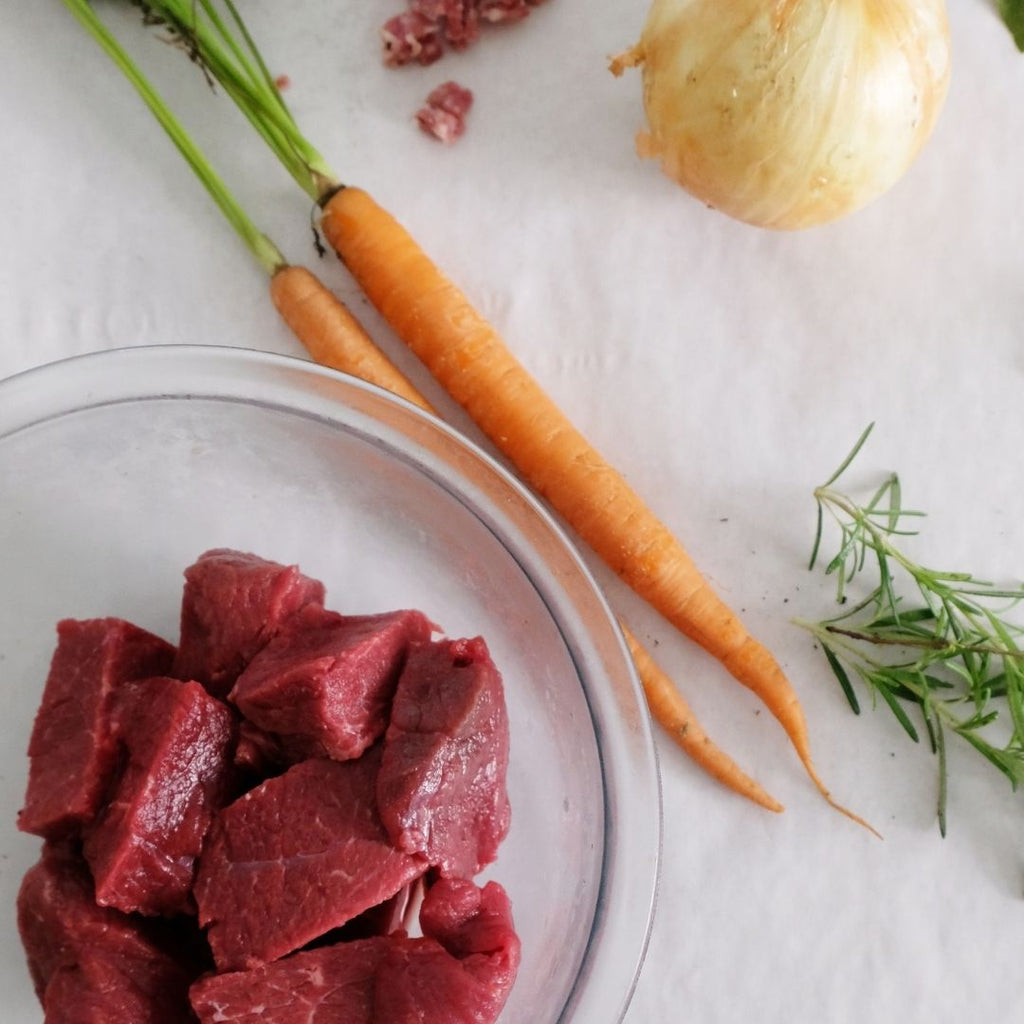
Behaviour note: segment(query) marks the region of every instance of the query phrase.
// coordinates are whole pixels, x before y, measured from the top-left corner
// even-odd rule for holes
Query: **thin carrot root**
[[[349,310],[313,273],[301,266],[285,265],[276,271],[271,278],[270,291],[273,302],[279,313],[316,362],[349,374],[388,390],[428,411],[434,412],[429,403],[384,354]]]
[[[433,375],[533,487],[634,591],[688,637],[700,644],[761,699],[783,727],[815,785],[833,803],[811,763],[805,718],[794,690],[768,650],[752,638],[736,616],[714,592],[673,534],[643,503],[621,475],[595,451],[510,352],[496,331],[433,263],[401,225],[363,190],[344,186],[324,201],[321,224],[326,237],[375,307]]]
[[[882,839],[880,833],[863,818],[836,802],[820,777],[812,760],[806,722],[795,693],[791,692],[775,706],[768,705],[777,719],[783,723],[797,754],[811,780],[829,805],[843,815]],[[732,675],[741,683],[756,691],[753,681],[767,670],[773,672],[781,682],[785,680],[785,675],[771,654],[753,637],[748,636],[739,646],[722,657],[723,662]],[[785,689],[780,681],[773,691],[781,695]]]
[[[652,714],[656,720],[691,759],[702,769],[734,792],[771,811],[780,812],[784,809],[782,804],[764,790],[762,786],[742,771],[737,764],[708,737],[685,700],[669,678],[623,622],[619,623],[632,656]]]

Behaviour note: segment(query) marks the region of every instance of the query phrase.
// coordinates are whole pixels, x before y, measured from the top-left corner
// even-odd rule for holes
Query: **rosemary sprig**
[[[938,821],[941,834],[946,834],[948,778],[947,738],[950,733],[963,739],[1008,778],[1014,790],[1024,779],[1024,626],[1007,617],[1024,597],[1024,587],[1001,588],[963,572],[938,571],[919,564],[900,550],[898,538],[915,534],[912,522],[924,513],[903,507],[899,475],[890,474],[863,505],[834,486],[865,444],[873,425],[867,428],[834,474],[815,491],[817,522],[810,568],[818,564],[827,516],[839,527],[839,546],[824,571],[835,578],[837,602],[845,607],[840,614],[819,622],[797,621],[815,637],[855,714],[861,711],[854,684],[858,680],[874,700],[884,702],[913,741],[918,742],[922,728],[938,761]],[[870,575],[871,581],[863,598],[850,604],[851,584]]]

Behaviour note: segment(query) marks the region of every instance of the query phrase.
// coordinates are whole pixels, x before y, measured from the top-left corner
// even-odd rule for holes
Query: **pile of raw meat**
[[[430,65],[441,57],[446,47],[463,50],[479,38],[481,25],[509,24],[526,18],[532,9],[544,0],[407,0],[406,9],[387,20],[381,30],[384,63],[390,66],[399,66],[411,63]]]
[[[44,839],[40,861],[25,875],[18,898],[18,924],[33,981],[49,1022],[148,1024],[239,1022],[247,1024],[485,1024],[497,1019],[515,977],[521,954],[507,895],[495,881],[479,886],[473,878],[494,859],[510,824],[507,794],[508,724],[501,678],[482,639],[438,639],[438,629],[418,610],[347,616],[325,608],[325,587],[297,570],[241,551],[208,551],[186,570],[178,646],[121,619],[63,620],[31,739],[29,781],[18,827]]]

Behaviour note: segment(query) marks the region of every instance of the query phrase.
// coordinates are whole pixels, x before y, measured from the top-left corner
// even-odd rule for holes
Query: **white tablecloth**
[[[999,579],[1024,576],[1019,443],[1024,425],[1023,61],[988,1],[951,4],[955,74],[935,137],[903,182],[871,207],[835,225],[798,234],[763,233],[704,208],[635,157],[632,138],[641,121],[639,76],[612,79],[605,58],[636,40],[645,12],[644,0],[552,0],[517,27],[489,31],[478,45],[428,68],[383,69],[375,33],[397,4],[252,0],[245,7],[301,122],[344,179],[371,189],[466,291],[560,405],[684,540],[700,566],[787,668],[805,706],[819,770],[836,795],[884,832],[883,842],[828,809],[807,780],[780,730],[755,699],[594,565],[610,596],[680,683],[710,733],[787,806],[773,816],[724,791],[659,736],[664,784],[664,863],[658,914],[628,1022],[1012,1021],[1024,990],[1019,964],[1024,941],[1024,816],[1006,781],[959,744],[950,752],[949,837],[940,839],[935,823],[935,761],[908,741],[885,708],[855,718],[808,636],[790,620],[831,613],[832,586],[805,568],[814,526],[813,487],[825,478],[871,419],[878,425],[850,480],[869,488],[890,468],[901,471],[907,504],[930,511],[916,549],[925,560]],[[184,342],[221,343],[302,355],[268,303],[263,277],[123,81],[56,0],[8,6],[0,36],[3,225],[0,249],[0,376],[76,353],[117,346]],[[293,261],[313,264],[308,205],[238,117],[169,47],[147,42],[133,12],[96,2],[137,51],[251,213]],[[410,116],[432,87],[453,77],[476,93],[466,136],[449,148],[421,135]],[[321,265],[325,275],[423,388],[452,410],[355,291],[338,264]]]

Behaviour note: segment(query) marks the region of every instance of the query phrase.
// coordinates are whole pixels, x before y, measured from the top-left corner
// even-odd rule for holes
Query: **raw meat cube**
[[[292,615],[307,604],[323,604],[325,593],[323,584],[303,575],[296,566],[285,566],[252,554],[226,549],[214,549],[205,553],[186,571],[181,613],[181,631],[178,654],[172,674],[181,679],[200,681],[214,696],[225,696],[247,663],[277,632]]]
[[[219,813],[199,862],[194,892],[198,904],[200,925],[208,926],[207,936],[220,970],[251,967],[280,958],[387,899],[427,869],[423,858],[396,850],[390,843],[377,813],[374,792],[379,763],[378,748],[373,748],[358,759],[345,762],[310,759],[259,785]]]
[[[334,1024],[493,1024],[503,1007],[519,966],[520,944],[513,927],[508,899],[501,887],[491,882],[482,890],[467,881],[440,882],[427,894],[421,914],[423,938],[409,938],[403,933],[344,942],[300,952],[253,969],[204,977],[192,985],[191,1002],[203,1024],[246,1024],[309,1024],[310,1020]]]
[[[96,900],[102,905],[149,915],[169,915],[192,910],[191,890],[196,864],[207,830],[228,786],[235,719],[227,706],[209,695],[199,683],[158,677],[129,684],[119,696],[116,713],[117,731],[126,751],[125,763],[107,806],[86,833],[83,851],[96,881]]]
[[[413,645],[397,687],[385,741],[377,791],[381,818],[395,846],[409,853],[420,853],[445,877],[472,877],[495,858],[511,822],[506,786],[509,745],[508,721],[501,678],[482,638],[446,640]]]
[[[327,1024],[374,1024],[374,979],[377,967],[389,946],[386,938],[369,938],[297,953],[282,960],[245,971],[223,973],[201,979],[194,984],[190,993],[192,1005],[202,1024],[307,1024],[321,1021]]]
[[[47,843],[39,863],[24,876],[17,899],[18,925],[36,992],[45,1009],[47,1024],[178,1024],[193,1019],[189,1007],[187,990],[199,971],[195,964],[172,956],[166,943],[147,920],[96,905],[87,868],[68,846]]]
[[[244,716],[258,727],[283,739],[285,749],[312,757],[330,757],[341,761],[359,756],[385,732],[390,702],[411,641],[429,640],[433,625],[418,611],[400,611],[375,615],[345,616],[324,613],[320,621],[307,625],[308,616],[299,616],[252,659],[229,695]]]
[[[175,648],[164,640],[119,618],[101,618],[86,620],[62,620],[57,627],[58,638],[28,747],[30,763],[25,805],[18,816],[18,827],[23,831],[52,838],[74,834],[95,816],[113,770],[117,751],[111,720],[113,696],[126,681],[169,671]]]
[[[500,955],[501,962],[513,971],[518,967],[519,944],[513,925],[510,900],[502,886],[492,880],[481,887],[470,881],[457,879],[441,879],[428,890],[421,906],[419,917],[423,934],[436,939],[446,950],[459,959],[465,959],[478,954]]]
[[[499,884],[490,881],[483,889],[466,880],[441,880],[426,895],[419,915],[424,938],[419,941],[392,942],[376,971],[374,995],[375,1022],[442,1024],[493,1024],[500,1014],[516,976],[522,947],[513,927],[509,898]]]

